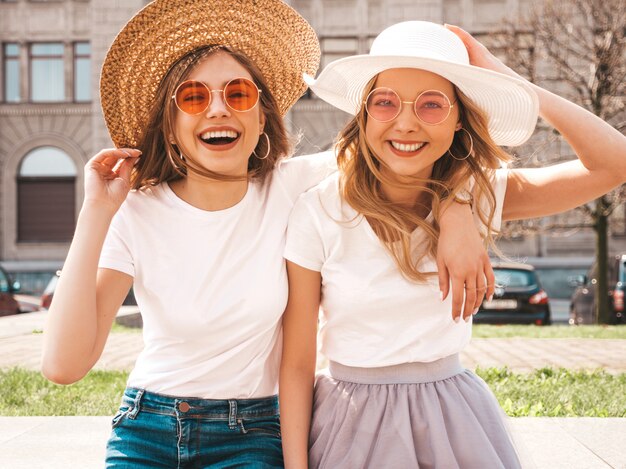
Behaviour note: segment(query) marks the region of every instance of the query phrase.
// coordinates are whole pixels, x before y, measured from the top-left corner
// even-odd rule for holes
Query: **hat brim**
[[[317,96],[336,107],[353,115],[361,109],[365,87],[372,78],[383,71],[394,68],[412,68],[429,71],[445,78],[456,86],[489,116],[489,133],[497,145],[511,146],[522,145],[534,132],[538,116],[539,104],[537,95],[527,83],[522,80],[475,66],[460,64],[438,59],[406,56],[380,55],[357,55],[334,61],[324,68],[317,79],[305,74],[304,79]]]
[[[138,12],[119,33],[112,44],[103,63],[100,85],[101,102],[106,123],[115,146],[136,147],[141,140],[148,113],[153,104],[159,84],[173,63],[193,50],[206,45],[224,45],[245,53],[260,70],[283,116],[307,89],[302,77],[303,73],[314,75],[318,68],[320,56],[319,43],[314,30],[301,15],[281,0],[155,0]]]

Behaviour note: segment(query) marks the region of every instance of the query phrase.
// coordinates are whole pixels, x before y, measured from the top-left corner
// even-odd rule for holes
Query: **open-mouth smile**
[[[198,135],[198,137],[203,143],[207,147],[213,150],[226,150],[232,148],[237,142],[242,134],[232,129],[217,129],[215,130],[207,130]]]
[[[426,142],[415,142],[407,143],[390,140],[389,144],[393,153],[400,156],[406,157],[413,156],[419,153],[427,144]]]

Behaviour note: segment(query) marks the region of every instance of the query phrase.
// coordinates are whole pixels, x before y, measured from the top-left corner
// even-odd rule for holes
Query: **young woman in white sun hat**
[[[292,149],[282,118],[307,88],[301,74],[317,72],[320,50],[314,30],[296,11],[280,0],[155,0],[138,12],[118,34],[104,61],[100,86],[105,120],[116,149],[102,150],[85,166],[85,200],[78,219],[76,232],[47,319],[42,367],[45,377],[64,385],[81,379],[99,359],[116,313],[132,284],[142,314],[144,347],[131,374],[108,442],[106,467],[283,467],[278,411],[277,390],[281,343],[281,317],[287,302],[288,287],[283,254],[288,216],[298,195],[336,170],[334,153],[287,159]],[[466,290],[473,301],[481,302],[476,286],[469,282],[483,255],[475,249],[460,262],[445,263],[460,277],[455,297]],[[450,215],[447,246],[453,249],[464,241],[456,232],[455,220],[466,215]],[[470,213],[466,206],[452,204],[454,210]]]
[[[310,86],[319,97],[355,116],[340,134],[337,153],[340,171],[300,197],[290,217],[285,254],[291,291],[284,319],[284,343],[280,382],[280,403],[286,468],[447,468],[515,468],[521,466],[497,402],[484,382],[460,365],[458,356],[471,337],[471,322],[451,320],[449,301],[440,302],[433,274],[438,228],[434,222],[442,197],[471,187],[476,224],[490,243],[504,220],[543,216],[567,210],[595,198],[626,181],[626,138],[600,119],[572,103],[523,80],[462,29],[413,20],[389,27],[375,39],[370,54],[341,59],[328,65]],[[538,113],[561,133],[578,155],[576,160],[541,169],[505,169],[510,157],[498,145],[521,145],[534,131]],[[329,359],[329,369],[314,381],[316,338],[320,300],[322,311],[320,340],[322,353]]]

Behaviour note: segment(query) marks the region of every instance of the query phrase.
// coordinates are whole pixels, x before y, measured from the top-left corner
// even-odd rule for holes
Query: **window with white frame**
[[[49,103],[72,102],[81,103],[90,102],[92,98],[91,83],[91,50],[90,43],[85,40],[73,43],[53,42],[36,42],[28,44],[24,43],[6,42],[2,44],[2,79],[3,87],[1,100],[6,103]],[[22,84],[25,79],[26,83]]]
[[[5,43],[3,49],[3,75],[4,91],[3,89],[4,100],[9,103],[19,102],[21,100],[20,93],[20,48],[18,43]]]
[[[34,43],[30,45],[30,97],[32,102],[65,102],[64,52],[64,47],[63,43]]]
[[[91,58],[90,42],[78,42],[74,44],[74,99],[75,102],[87,102],[91,101],[91,82],[90,78]]]

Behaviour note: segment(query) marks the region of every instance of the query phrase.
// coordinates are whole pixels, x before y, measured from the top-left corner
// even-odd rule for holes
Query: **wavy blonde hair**
[[[464,129],[473,135],[473,151],[471,156],[462,161],[456,160],[446,153],[435,162],[430,180],[409,176],[398,179],[388,177],[379,169],[385,165],[375,154],[365,139],[365,129],[368,117],[364,106],[339,134],[337,148],[341,195],[346,202],[367,219],[376,234],[389,252],[404,276],[412,281],[423,282],[435,272],[421,272],[418,267],[425,256],[436,256],[439,233],[438,221],[443,201],[468,188],[472,177],[475,182],[473,192],[475,202],[474,207],[481,221],[487,228],[484,238],[486,245],[494,246],[495,231],[492,227],[496,203],[490,180],[494,175],[494,171],[512,158],[493,141],[488,131],[488,120],[486,114],[456,87],[454,87],[459,105],[459,121]],[[430,199],[430,207],[433,217],[432,223],[420,216],[415,208],[407,208],[389,200],[382,191],[381,183],[400,188],[414,188],[416,183],[423,187]],[[456,156],[469,154],[470,140],[465,131],[457,131],[449,150]],[[418,227],[426,234],[425,245],[411,246],[411,233]],[[364,98],[374,88],[376,76],[365,87]],[[483,211],[479,202],[487,199],[488,210]]]

